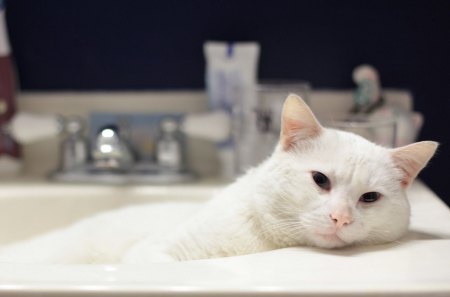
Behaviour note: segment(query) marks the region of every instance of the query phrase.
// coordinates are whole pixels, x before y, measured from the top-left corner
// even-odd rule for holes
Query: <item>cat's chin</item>
[[[322,248],[332,249],[335,248],[341,248],[348,245],[348,243],[339,237],[337,234],[333,233],[327,234],[319,233],[315,233],[312,237],[311,235],[311,240],[315,246]]]

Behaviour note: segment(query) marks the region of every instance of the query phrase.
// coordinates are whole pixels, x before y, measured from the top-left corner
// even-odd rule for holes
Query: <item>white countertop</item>
[[[285,249],[250,255],[226,258],[174,263],[161,263],[143,266],[121,265],[81,265],[71,266],[12,264],[1,263],[0,268],[0,296],[9,296],[14,293],[18,296],[41,293],[45,295],[52,292],[62,296],[70,293],[70,296],[101,296],[114,293],[123,296],[142,295],[149,296],[210,295],[218,294],[222,296],[273,296],[362,296],[368,294],[372,296],[450,296],[450,210],[436,195],[420,182],[415,182],[409,190],[412,212],[410,233],[400,241],[385,245],[328,250],[302,247]],[[20,188],[21,182],[2,182],[0,186],[0,198],[6,189],[11,193]],[[188,186],[173,186],[174,190],[201,189],[201,184]],[[77,189],[83,192],[84,186],[64,185],[53,185],[56,187]],[[147,186],[127,188],[145,192],[156,188]],[[93,187],[100,191],[108,191],[109,187]],[[34,186],[45,185],[35,181]],[[210,186],[215,183],[205,183]]]

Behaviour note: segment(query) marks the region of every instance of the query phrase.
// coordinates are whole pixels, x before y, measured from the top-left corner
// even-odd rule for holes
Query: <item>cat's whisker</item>
[[[258,236],[265,237],[273,238],[282,236],[282,237],[290,239],[290,241],[296,242],[298,241],[298,237],[304,229],[302,225],[299,223],[298,219],[285,219],[287,220],[282,220],[276,223],[267,223],[262,226],[262,230],[258,234]]]

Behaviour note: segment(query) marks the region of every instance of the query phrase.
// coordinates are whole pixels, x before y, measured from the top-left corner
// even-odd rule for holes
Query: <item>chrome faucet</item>
[[[90,149],[87,153],[77,149],[84,140],[82,136],[83,125],[76,121],[65,121],[63,126],[67,134],[62,146],[61,167],[50,176],[53,180],[65,182],[80,182],[118,184],[138,183],[163,184],[192,181],[197,176],[187,167],[186,152],[186,137],[193,137],[218,142],[228,138],[230,133],[230,119],[228,114],[213,112],[201,114],[181,116],[177,114],[170,114],[152,116],[138,115],[134,118],[112,114],[91,122],[91,130]],[[77,165],[84,162],[84,166]],[[76,161],[89,159],[86,161]]]
[[[134,163],[134,158],[130,148],[120,135],[118,127],[114,125],[109,125],[101,128],[97,134],[92,154],[94,168],[99,169],[123,171],[129,170]]]

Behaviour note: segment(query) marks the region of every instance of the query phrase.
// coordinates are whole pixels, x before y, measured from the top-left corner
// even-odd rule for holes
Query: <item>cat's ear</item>
[[[285,101],[283,108],[281,123],[281,127],[280,142],[284,150],[288,150],[301,141],[307,139],[311,139],[319,136],[322,131],[322,126],[321,126],[312,112],[305,102],[298,96],[293,94],[290,94]]]
[[[395,165],[403,171],[403,178],[401,182],[403,187],[405,188],[409,186],[421,170],[423,169],[434,154],[438,146],[438,142],[428,141],[423,141],[401,147],[393,149],[391,152]]]

